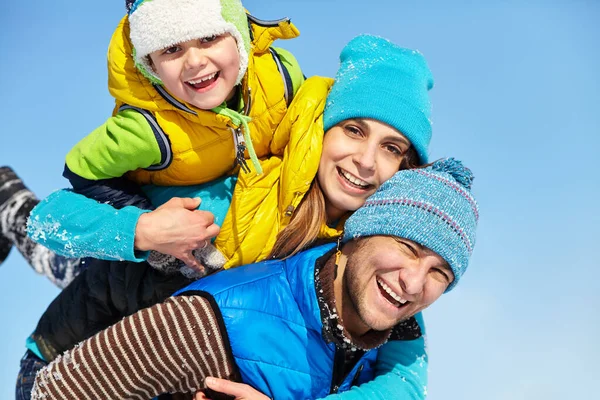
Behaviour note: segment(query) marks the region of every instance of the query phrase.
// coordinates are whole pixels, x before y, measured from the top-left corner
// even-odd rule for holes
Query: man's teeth
[[[191,80],[187,82],[192,85],[196,84],[212,79],[216,76],[217,72],[202,78],[195,80]]]
[[[357,178],[352,175],[341,169],[340,168],[340,172],[343,176],[345,178],[349,181],[355,185],[362,187],[366,187],[370,186],[370,184]]]
[[[378,279],[376,280],[379,284],[386,292],[389,295],[396,301],[402,305],[406,303],[407,301],[400,296],[393,292],[391,288],[385,284],[382,280]]]

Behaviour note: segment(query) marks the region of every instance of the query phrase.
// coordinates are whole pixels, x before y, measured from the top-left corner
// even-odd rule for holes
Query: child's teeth
[[[216,73],[216,72],[206,77],[195,80],[188,81],[188,83],[192,84],[192,85],[200,83],[211,79],[215,77]]]

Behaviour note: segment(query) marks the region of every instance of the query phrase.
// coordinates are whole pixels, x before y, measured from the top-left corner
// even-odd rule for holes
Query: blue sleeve
[[[174,197],[191,198],[200,197],[202,201],[198,209],[211,212],[214,216],[215,224],[220,225],[222,224],[229,209],[232,199],[234,188],[237,181],[237,176],[227,176],[200,185],[184,186],[162,186],[146,185],[142,187],[143,192],[149,197],[153,205],[157,207],[163,204]]]
[[[28,224],[28,234],[35,241],[49,248],[60,255],[71,258],[89,257],[107,260],[122,260],[138,262],[143,261],[147,258],[149,252],[141,252],[134,250],[134,239],[136,224],[141,214],[147,211],[129,205],[118,210],[108,204],[100,203],[69,190],[60,190],[53,193],[37,205],[31,212]],[[212,212],[215,217],[215,223],[221,224],[228,211],[237,177],[232,176],[219,179],[202,185],[173,187],[143,186],[143,190],[150,199],[156,208],[173,197],[198,197],[202,199],[199,209]]]
[[[421,313],[415,316],[421,328],[422,336],[418,339],[407,341],[391,341],[382,346],[379,351],[375,371],[376,376],[374,380],[352,388],[348,391],[340,394],[327,396],[327,400],[365,400],[369,399],[392,400],[424,400],[427,393],[427,379],[428,359],[425,346],[426,338],[424,322]]]
[[[145,260],[147,253],[134,251],[134,235],[137,222],[141,214],[147,211],[130,205],[118,210],[107,204],[99,203],[82,195],[75,193],[70,190],[60,190],[53,193],[39,203],[32,211],[30,215],[27,228],[28,234],[32,239],[62,256],[73,258],[89,257],[107,260],[118,261],[124,260],[137,262]]]

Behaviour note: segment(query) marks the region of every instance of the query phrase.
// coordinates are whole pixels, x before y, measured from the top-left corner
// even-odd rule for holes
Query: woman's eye
[[[206,37],[201,39],[200,40],[201,43],[209,43],[215,41],[218,37],[217,35],[213,35],[213,36]]]
[[[346,132],[352,135],[356,136],[360,136],[362,133],[359,128],[358,128],[354,126],[345,126],[344,128]]]
[[[399,156],[403,155],[402,149],[395,145],[385,145],[386,150],[394,154]]]

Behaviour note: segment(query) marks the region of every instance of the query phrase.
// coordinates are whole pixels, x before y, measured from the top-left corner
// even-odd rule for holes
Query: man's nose
[[[409,296],[416,296],[422,293],[426,282],[427,276],[427,272],[416,263],[415,264],[403,268],[400,272],[400,284],[404,292]],[[414,300],[409,298],[406,300]]]

